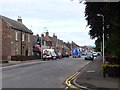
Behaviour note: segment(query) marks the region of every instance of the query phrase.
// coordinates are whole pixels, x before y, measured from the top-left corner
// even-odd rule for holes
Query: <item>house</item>
[[[41,56],[41,52],[43,49],[47,49],[50,48],[52,46],[52,42],[51,41],[47,41],[44,39],[44,35],[42,34],[42,36],[41,37],[38,34],[37,35],[33,35],[33,55],[38,55]],[[41,46],[41,45],[43,45]],[[42,37],[42,38],[41,38]],[[42,48],[41,48],[42,47]]]
[[[72,49],[76,49],[81,47],[80,46],[76,44],[76,43],[72,41],[70,44],[70,42],[64,43],[65,45],[68,49],[67,49],[70,55],[71,53],[72,55]]]
[[[53,33],[53,37],[51,38],[54,43],[55,41],[55,51],[58,52],[62,53],[63,51],[63,47],[64,43],[63,40],[58,39],[57,37],[58,36],[54,34],[56,33]]]
[[[51,42],[52,45],[48,48],[56,49],[56,42],[54,38],[50,36],[49,37],[49,32],[48,31],[44,33],[46,34],[42,36],[42,38],[49,42]]]
[[[71,45],[68,41],[67,44],[65,41],[64,43],[63,47],[64,45],[63,49],[63,53],[66,52],[70,55],[71,55]]]
[[[48,47],[53,49],[57,52],[58,52],[62,53],[63,51],[63,40],[58,39],[56,35],[55,34],[54,32],[53,37],[49,36],[49,32],[48,31],[44,34],[46,35],[43,37],[46,41],[48,41],[52,43],[51,47]]]
[[[56,36],[54,32],[52,37],[48,35],[50,34],[49,33],[48,30],[45,34],[44,39],[48,41],[51,41],[52,42],[52,46],[50,48],[54,49],[56,52],[60,52],[61,54],[65,52],[66,52],[70,55],[71,50],[70,49],[65,42],[62,42],[64,41],[59,39],[58,40],[57,35]]]
[[[80,48],[80,46],[76,44],[76,43],[72,41],[71,45],[72,43],[72,48]]]
[[[32,36],[33,32],[26,27],[22,22],[22,21],[21,17],[18,17],[17,21],[4,16],[1,16],[0,14],[0,23],[1,21],[0,25],[1,29],[0,27],[2,34],[2,36],[0,36],[1,39],[0,39],[2,43],[2,48],[0,48],[2,52],[2,60],[11,60],[11,56],[23,56],[27,55],[28,56],[32,55]]]

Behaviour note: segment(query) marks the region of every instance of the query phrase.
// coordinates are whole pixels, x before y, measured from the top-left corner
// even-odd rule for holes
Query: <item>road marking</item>
[[[77,77],[78,76],[80,72],[77,72],[74,74],[65,81],[65,84],[71,88],[76,88],[74,89],[81,90],[79,88],[71,84],[71,81]]]
[[[65,83],[68,87],[73,88],[77,90],[87,89],[88,88],[77,84],[78,87],[79,85],[79,88],[71,84],[71,81],[75,79],[80,73],[81,72],[85,70],[88,66],[88,65],[90,62],[89,63],[88,61],[87,66],[83,66],[82,70],[81,70],[78,72],[77,72],[70,77],[65,81]],[[74,82],[75,82],[75,81],[74,80]],[[81,88],[83,89],[80,89]]]
[[[92,70],[94,71],[90,70],[92,71],[86,71],[89,73],[94,73],[96,71]]]

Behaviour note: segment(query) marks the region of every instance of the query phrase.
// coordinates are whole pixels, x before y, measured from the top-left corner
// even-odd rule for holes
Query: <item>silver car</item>
[[[92,60],[93,62],[94,58],[94,57],[92,53],[87,53],[85,57],[85,60]]]

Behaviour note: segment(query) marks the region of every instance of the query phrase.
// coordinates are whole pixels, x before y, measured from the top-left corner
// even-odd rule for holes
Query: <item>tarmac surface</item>
[[[102,57],[98,57],[93,61],[92,61],[86,66],[81,70],[79,71],[80,73],[72,82],[74,85],[78,87],[83,89],[84,90],[120,90],[120,78],[108,77],[109,76],[103,77],[101,68],[102,62]],[[8,70],[8,67],[11,68],[16,65],[16,67],[25,66],[31,65],[34,64],[38,64],[43,62],[47,62],[48,61],[36,60],[30,60],[32,61],[16,62],[9,62],[9,64],[4,64],[2,65],[2,69],[6,69],[7,68]]]
[[[84,69],[80,71],[80,73],[76,79],[74,80],[74,84],[75,84],[79,87],[83,88],[87,90],[120,90],[120,78],[111,77],[105,76],[107,77],[103,77],[101,68],[102,62],[102,57],[98,56],[100,57],[98,57],[93,61],[87,65]]]

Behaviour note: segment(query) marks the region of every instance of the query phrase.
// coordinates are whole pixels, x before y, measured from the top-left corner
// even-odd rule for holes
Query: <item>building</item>
[[[46,34],[42,36],[43,39],[49,42],[51,42],[51,46],[49,48],[55,49],[56,47],[56,42],[53,37],[49,36],[49,32],[48,31],[44,33]]]
[[[2,35],[0,38],[1,38],[2,46],[1,50],[2,52],[2,60],[11,60],[11,56],[28,56],[32,55],[32,36],[33,32],[26,27],[22,22],[22,21],[21,17],[18,17],[17,21],[0,15],[0,22],[1,22],[0,24]]]
[[[42,38],[38,34],[37,35],[33,35],[33,55],[38,55],[41,56],[41,52],[43,49],[47,49],[50,48],[52,46],[52,42],[51,41],[48,41],[44,39],[44,35],[42,34]],[[42,46],[41,46],[42,45]],[[42,47],[42,48],[41,48]]]
[[[44,39],[47,41],[51,42],[53,44],[48,48],[51,48],[55,50],[57,52],[63,53],[61,52],[63,52],[64,44],[63,40],[58,39],[57,36],[56,34],[55,36],[55,32],[52,37],[48,35],[50,34],[49,33],[48,30],[45,34]]]

